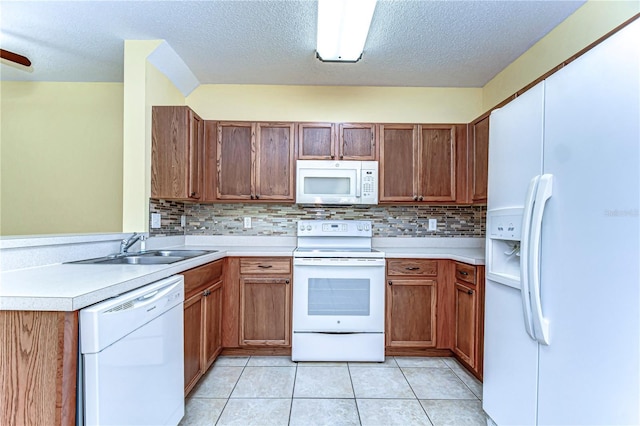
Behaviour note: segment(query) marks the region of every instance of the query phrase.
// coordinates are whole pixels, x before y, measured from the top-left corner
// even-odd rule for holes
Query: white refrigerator
[[[494,111],[490,118],[488,204],[487,209],[486,284],[483,409],[497,425],[603,425],[640,424],[640,19],[631,24],[499,110]]]

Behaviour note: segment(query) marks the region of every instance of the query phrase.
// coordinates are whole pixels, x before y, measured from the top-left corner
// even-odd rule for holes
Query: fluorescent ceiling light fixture
[[[317,47],[316,52],[319,59],[323,61],[357,62],[361,57],[376,4],[376,0],[318,0],[318,18]]]

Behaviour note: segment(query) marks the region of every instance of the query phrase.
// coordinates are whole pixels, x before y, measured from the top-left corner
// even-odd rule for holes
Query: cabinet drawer
[[[412,259],[393,259],[391,260],[387,260],[387,275],[392,276],[397,275],[404,276],[408,275],[413,276],[438,276],[438,260]]]
[[[291,263],[290,258],[282,257],[284,258],[242,258],[240,261],[240,273],[243,274],[291,274]]]
[[[222,275],[223,267],[223,260],[219,260],[185,271],[183,274],[185,282],[185,300],[208,285],[209,284],[214,281],[219,280]]]
[[[476,284],[476,270],[475,266],[465,264],[456,262],[455,267],[455,276],[456,280],[466,282],[472,284]]]

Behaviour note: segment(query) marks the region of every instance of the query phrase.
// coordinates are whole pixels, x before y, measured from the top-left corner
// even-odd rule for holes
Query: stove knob
[[[362,225],[359,224],[357,227],[358,231],[362,231],[363,228]]]
[[[370,228],[369,225],[365,225],[365,230],[368,231],[369,231]]]
[[[300,225],[300,229],[299,227],[300,231],[304,231],[304,225]]]
[[[310,231],[312,229],[311,225],[307,225],[306,228],[307,231]]]

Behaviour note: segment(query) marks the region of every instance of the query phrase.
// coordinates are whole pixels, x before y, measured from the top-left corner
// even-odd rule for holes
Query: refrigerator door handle
[[[528,269],[532,305],[531,305],[534,330],[535,335],[538,342],[545,345],[549,345],[549,327],[548,320],[544,318],[541,303],[540,270],[540,251],[542,224],[546,203],[552,195],[553,179],[553,175],[549,174],[545,174],[540,177],[536,194],[536,199],[534,203],[528,258],[529,270]]]
[[[529,271],[530,265],[529,261],[530,245],[530,238],[531,224],[535,202],[537,189],[540,176],[535,176],[530,182],[525,201],[522,223],[522,236],[520,258],[520,273],[521,293],[525,330],[534,341],[536,338],[533,326],[530,295]]]

